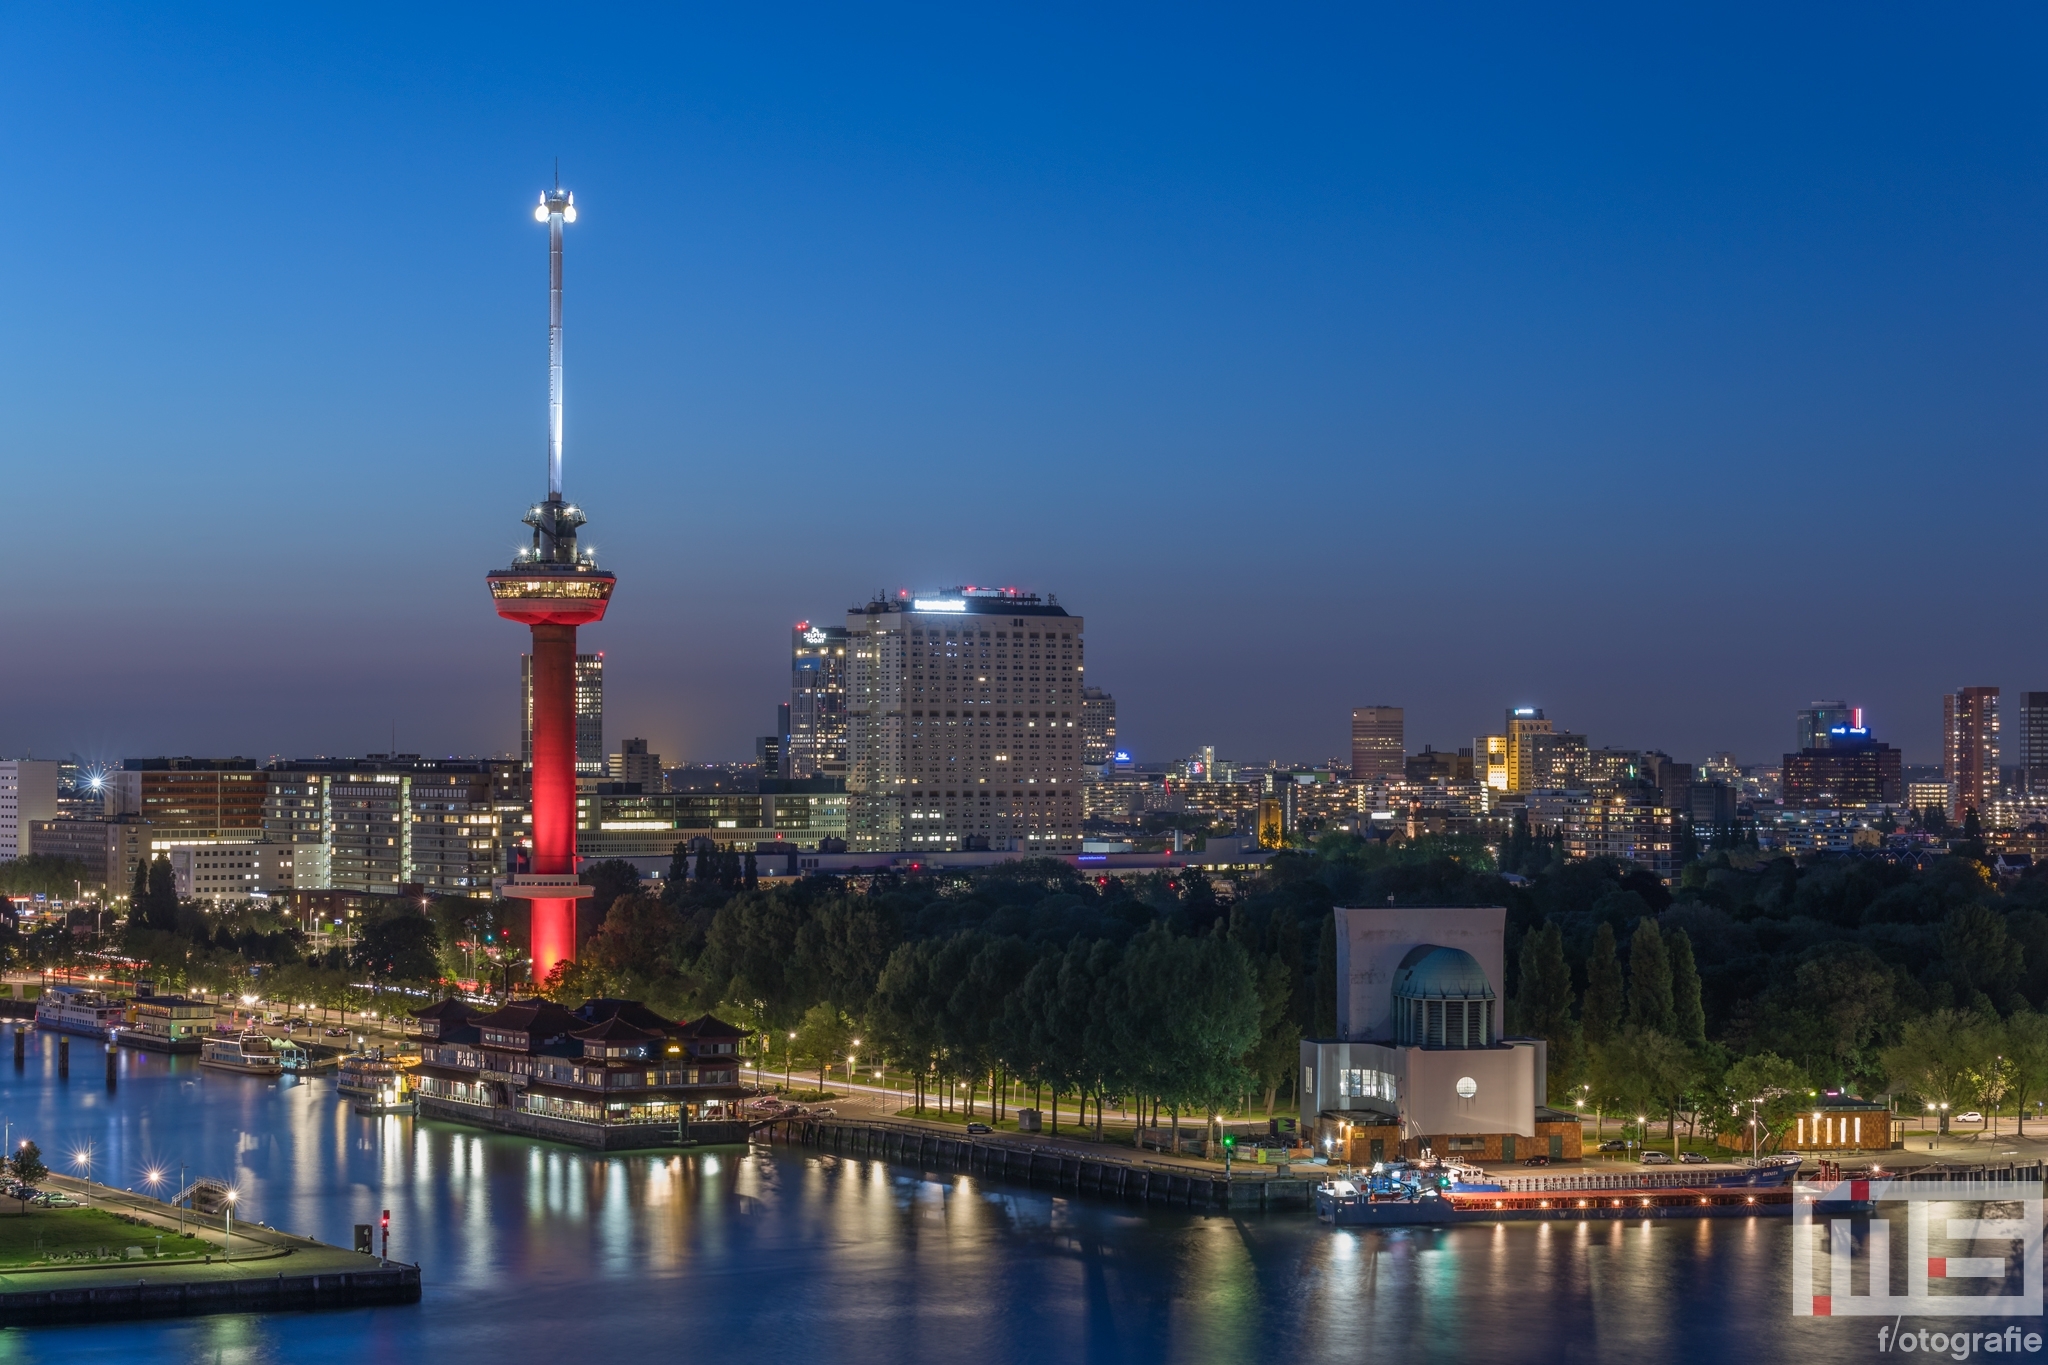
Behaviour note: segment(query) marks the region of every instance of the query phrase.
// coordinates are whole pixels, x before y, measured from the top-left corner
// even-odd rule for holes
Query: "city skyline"
[[[1684,24],[1312,18],[1282,34],[1197,15],[1166,32],[1132,17],[766,22],[749,17],[565,19],[552,52],[528,51],[517,24],[426,16],[398,42],[367,21],[169,17],[148,35],[71,11],[16,15],[8,31],[23,56],[14,173],[48,206],[18,223],[25,271],[9,351],[17,498],[68,514],[29,519],[1,623],[22,658],[0,715],[0,753],[502,753],[518,746],[516,653],[478,612],[473,568],[513,549],[500,508],[526,501],[542,443],[530,190],[558,156],[580,195],[571,429],[602,560],[630,585],[588,647],[606,652],[610,728],[675,757],[744,758],[785,686],[787,628],[892,589],[988,579],[1061,594],[1091,619],[1091,682],[1118,696],[1121,744],[1164,762],[1206,743],[1243,760],[1341,756],[1351,707],[1403,705],[1412,748],[1468,745],[1504,704],[1529,703],[1600,743],[1774,761],[1799,706],[1846,695],[1913,764],[1938,760],[1942,696],[1964,685],[2041,686],[2040,606],[1984,600],[2030,568],[2021,515],[2037,494],[2041,139],[2017,100],[2037,18],[1990,20],[2001,40],[1880,18],[1845,36],[1818,18],[1698,32]],[[977,471],[1006,492],[966,513],[923,493],[933,469]],[[215,187],[211,213],[165,214],[198,181]],[[1241,623],[1218,651],[1207,625],[1220,612]]]

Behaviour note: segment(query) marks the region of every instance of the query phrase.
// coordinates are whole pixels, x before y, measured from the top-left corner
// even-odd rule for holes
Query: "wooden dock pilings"
[[[1236,1172],[1230,1177],[1168,1163],[1124,1159],[1002,1138],[954,1136],[917,1125],[799,1117],[763,1125],[760,1131],[770,1140],[935,1169],[952,1169],[1095,1197],[1207,1209],[1308,1208],[1310,1181],[1289,1176]]]

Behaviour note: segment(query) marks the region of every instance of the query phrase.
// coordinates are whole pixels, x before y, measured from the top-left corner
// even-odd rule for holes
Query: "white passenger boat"
[[[38,999],[35,1017],[37,1027],[105,1040],[113,1037],[126,1023],[127,1002],[94,988],[79,985],[61,984],[47,988]]]
[[[410,1089],[410,1068],[419,1064],[416,1057],[385,1057],[379,1053],[353,1054],[341,1058],[338,1070],[338,1088],[341,1093],[366,1099],[383,1100],[406,1095]]]
[[[279,1076],[282,1072],[282,1064],[269,1039],[261,1034],[246,1033],[236,1037],[210,1039],[203,1045],[200,1061],[202,1067],[262,1076]]]

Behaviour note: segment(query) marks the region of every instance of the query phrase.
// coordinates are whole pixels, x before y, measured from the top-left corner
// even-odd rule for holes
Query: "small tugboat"
[[[283,1069],[280,1059],[268,1038],[260,1034],[245,1033],[236,1037],[209,1039],[203,1045],[200,1061],[202,1067],[254,1075],[273,1077],[281,1075]]]
[[[1789,1213],[1800,1157],[1783,1155],[1716,1172],[1637,1172],[1494,1179],[1481,1169],[1456,1162],[1382,1162],[1360,1177],[1332,1179],[1315,1188],[1317,1218],[1334,1226],[1399,1226],[1516,1220],[1731,1216]]]
[[[104,1040],[114,1038],[126,1023],[126,1002],[95,988],[70,984],[59,984],[45,990],[37,1002],[35,1018],[36,1027]]]

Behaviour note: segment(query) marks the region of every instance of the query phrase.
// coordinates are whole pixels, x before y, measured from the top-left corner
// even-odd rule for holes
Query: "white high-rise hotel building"
[[[848,751],[849,845],[859,851],[965,850],[1079,852],[1081,837],[1081,702],[1084,673],[1082,618],[1068,614],[1053,597],[955,588],[927,595],[880,598],[847,614],[850,653]]]

